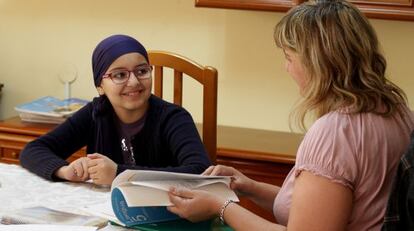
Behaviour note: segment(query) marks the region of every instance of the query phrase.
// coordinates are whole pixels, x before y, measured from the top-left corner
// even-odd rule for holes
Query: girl
[[[102,185],[110,185],[116,175],[127,169],[137,169],[169,171],[191,173],[201,173],[209,166],[210,162],[197,130],[190,114],[183,108],[164,101],[151,94],[152,80],[152,68],[149,63],[146,49],[136,39],[123,35],[113,35],[100,42],[93,52],[92,61],[94,80],[99,96],[80,110],[51,132],[29,143],[22,152],[20,159],[21,165],[40,176],[50,180],[84,181],[91,179],[94,183]],[[86,144],[88,155],[69,163],[65,159]]]

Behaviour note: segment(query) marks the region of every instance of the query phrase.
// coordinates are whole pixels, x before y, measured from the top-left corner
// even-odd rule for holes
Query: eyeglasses
[[[143,66],[141,66],[137,67],[131,71],[126,69],[122,70],[116,70],[110,73],[105,74],[101,77],[103,78],[107,78],[109,77],[112,81],[113,83],[118,84],[125,84],[129,80],[131,72],[133,73],[138,80],[143,80],[151,78],[152,67],[147,65]]]

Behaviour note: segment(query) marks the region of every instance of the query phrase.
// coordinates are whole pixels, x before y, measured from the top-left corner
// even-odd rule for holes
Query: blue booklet
[[[73,114],[78,110],[89,102],[89,101],[81,99],[75,98],[71,98],[63,100],[54,97],[48,96],[43,97],[27,103],[15,106],[15,110],[20,113],[27,115],[27,114],[40,115],[54,117],[67,117]]]

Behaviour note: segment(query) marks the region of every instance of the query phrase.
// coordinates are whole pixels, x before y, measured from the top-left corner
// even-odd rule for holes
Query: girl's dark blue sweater
[[[189,173],[201,173],[211,164],[191,116],[184,108],[171,104],[153,95],[149,98],[149,107],[144,127],[134,138],[131,142],[133,147],[136,166],[123,164],[123,158],[119,135],[117,131],[114,117],[115,113],[111,107],[103,113],[98,110],[98,99],[90,102],[63,123],[50,132],[27,144],[20,156],[21,165],[38,175],[49,180],[59,180],[54,176],[54,172],[64,165],[68,165],[67,158],[82,147],[87,146],[87,153],[99,153],[108,157],[118,164],[117,174],[127,169],[156,170]]]

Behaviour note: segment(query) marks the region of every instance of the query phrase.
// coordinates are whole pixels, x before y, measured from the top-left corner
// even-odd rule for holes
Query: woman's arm
[[[258,216],[236,204],[230,203],[224,211],[224,219],[229,226],[238,231],[251,230],[290,230],[294,231],[307,230],[327,231],[336,230],[346,230],[348,221],[352,208],[352,193],[350,189],[338,183],[333,182],[324,177],[316,176],[307,172],[302,172],[296,180],[294,188],[292,206],[290,210],[289,220],[287,228],[277,224],[274,224]],[[167,207],[170,211],[177,214],[181,217],[194,221],[198,221],[208,219],[212,217],[219,216],[221,208],[225,200],[207,192],[199,190],[177,189],[172,189],[169,195],[173,206]]]
[[[200,190],[191,190],[183,188],[178,189],[174,188],[170,190],[169,197],[174,206],[167,206],[168,210],[180,216],[193,222],[196,222],[219,216],[223,205],[226,200],[211,193]],[[225,222],[235,230],[247,231],[256,230],[261,230],[265,231],[269,230],[276,231],[280,231],[285,230],[285,227],[272,223],[258,216],[238,205],[234,203],[231,203],[225,208],[223,217]]]
[[[299,176],[295,179],[295,182],[287,230],[304,230],[308,231],[317,230],[317,231],[346,230],[348,221],[353,207],[353,193],[349,188],[339,183],[334,182],[325,177],[318,176],[306,171],[302,171]]]
[[[244,208],[237,204],[232,203],[225,208],[224,215],[224,219],[226,223],[236,231],[249,231],[253,230],[270,231],[282,231],[286,230],[286,227],[273,223],[259,216]]]
[[[273,203],[280,189],[280,187],[273,185],[261,182],[255,181],[255,183],[251,190],[249,190],[249,192],[246,196],[261,207],[269,211],[273,211]]]
[[[314,175],[303,171],[295,181],[293,196],[292,206],[290,210],[289,220],[287,228],[283,226],[272,223],[258,216],[236,204],[231,204],[226,207],[224,214],[224,218],[227,224],[237,231],[252,230],[272,230],[277,231],[281,230],[298,231],[313,231],[311,230],[319,231],[346,230],[348,221],[352,208],[352,193],[350,189],[338,183],[335,183],[326,178]],[[260,199],[262,195],[266,196],[266,185],[259,185],[256,190],[252,191],[254,194],[254,198]]]

